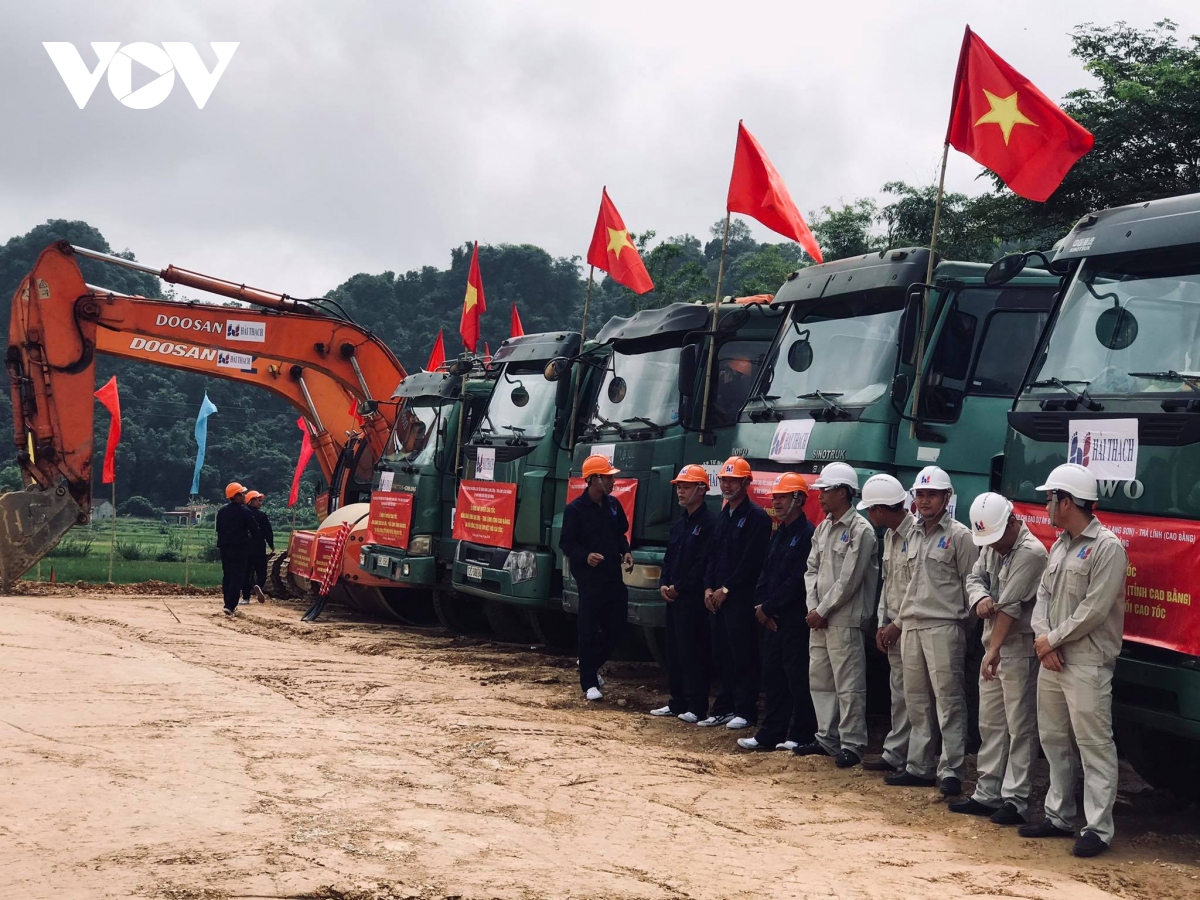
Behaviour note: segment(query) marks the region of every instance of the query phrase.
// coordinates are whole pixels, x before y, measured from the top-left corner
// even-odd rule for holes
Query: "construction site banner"
[[[752,471],[752,482],[748,493],[750,498],[764,509],[772,518],[773,523],[776,522],[773,511],[773,501],[771,490],[781,473],[775,472]],[[824,520],[826,514],[822,511],[819,501],[819,492],[811,487],[817,479],[818,474],[800,474],[808,488],[804,511],[805,515],[814,526]]]
[[[316,535],[312,532],[293,532],[290,538],[288,552],[288,571],[304,578],[310,578],[312,573],[313,551]]]
[[[336,532],[317,536],[315,544],[310,580],[319,582],[323,577],[333,558],[337,542]]]
[[[1120,538],[1128,554],[1129,565],[1127,577],[1124,628],[1127,639],[1200,657],[1200,569],[1196,565],[1197,545],[1200,541],[1200,522],[1099,511],[1096,517]],[[1045,507],[1027,503],[1016,503],[1013,510],[1048,548],[1059,534],[1050,524]]]
[[[374,491],[371,496],[366,542],[401,549],[408,549],[413,507],[413,494],[406,492],[392,492]]]
[[[452,532],[454,539],[498,547],[511,548],[515,519],[517,485],[509,483],[474,481],[467,480],[460,483]]]
[[[627,540],[632,540],[632,530],[634,519],[636,495],[638,483],[637,479],[629,478],[615,478],[612,495],[621,505],[626,515],[629,526],[626,533]],[[566,502],[569,503],[581,496],[586,488],[586,481],[581,477],[570,477],[568,484]]]

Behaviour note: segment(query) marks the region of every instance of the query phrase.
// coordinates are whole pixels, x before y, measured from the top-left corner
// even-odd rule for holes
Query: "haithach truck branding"
[[[196,317],[159,314],[155,320],[155,326],[189,331],[202,332],[210,334],[223,335],[230,340],[261,343],[265,342],[266,323],[262,322],[231,319],[224,321]]]

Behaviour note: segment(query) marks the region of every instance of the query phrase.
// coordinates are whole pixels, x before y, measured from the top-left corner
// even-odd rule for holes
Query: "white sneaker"
[[[727,722],[726,727],[732,730],[739,730],[749,727],[749,722],[744,718],[739,716],[735,716]]]
[[[598,701],[603,699],[603,695],[597,686],[587,689],[585,696],[588,701]]]
[[[697,722],[697,725],[704,727],[713,727],[725,724],[731,721],[735,717],[731,712],[730,714],[712,715],[705,719]]]
[[[746,750],[757,750],[761,747],[755,737],[748,738],[741,738],[737,740],[738,746]]]
[[[698,716],[694,713],[689,711],[678,715],[677,718],[687,724],[698,724],[699,720]]]
[[[663,717],[672,715],[673,713],[669,705],[668,705],[651,710],[649,715],[657,717]]]
[[[250,602],[249,599],[242,599],[239,601],[239,605],[249,605]]]
[[[799,744],[795,741],[788,740],[777,744],[776,743],[775,750],[794,751]]]

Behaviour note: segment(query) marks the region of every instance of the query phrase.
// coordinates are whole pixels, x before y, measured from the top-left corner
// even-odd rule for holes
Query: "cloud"
[[[8,11],[0,73],[8,87],[0,101],[6,135],[0,155],[0,235],[19,234],[50,217],[84,218],[149,263],[178,265],[296,295],[320,294],[356,272],[446,265],[450,248],[465,241],[538,243],[556,255],[583,255],[605,183],[632,230],[701,234],[721,216],[738,118],[759,137],[804,211],[876,193],[885,180],[935,181],[964,16],[994,48],[1055,98],[1089,80],[1069,51],[1072,26],[1124,18],[1141,27],[1170,14],[1187,34],[1200,29],[1175,3],[1147,2],[1134,11],[1114,0],[1077,4],[864,3],[829,7],[791,3],[454,3],[296,3],[21,4]],[[102,80],[86,109],[77,109],[41,45],[46,40],[73,41],[91,64],[90,40],[190,41],[212,66],[208,41],[240,41],[240,47],[203,111],[179,83],[161,107],[138,111],[121,106]],[[972,194],[983,190],[978,165],[953,153],[946,185]]]

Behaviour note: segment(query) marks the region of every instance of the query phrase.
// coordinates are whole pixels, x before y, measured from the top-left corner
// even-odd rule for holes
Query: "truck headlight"
[[[432,547],[432,535],[419,535],[411,539],[409,545],[408,550],[409,556],[430,556]]]
[[[368,557],[367,553],[365,549],[360,551],[359,560],[359,567],[365,570],[368,565]]]
[[[511,580],[514,584],[532,580],[537,577],[537,562],[535,553],[528,551],[513,551],[508,554],[502,569],[510,574]]]
[[[631,572],[627,573],[622,569],[624,583],[628,586],[639,589],[658,589],[661,575],[661,565],[635,564]]]

